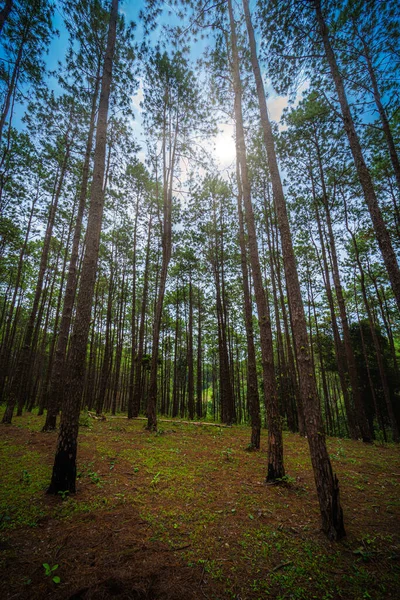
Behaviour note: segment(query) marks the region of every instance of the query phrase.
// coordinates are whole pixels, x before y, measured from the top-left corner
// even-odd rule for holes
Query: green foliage
[[[232,448],[228,447],[221,451],[221,456],[228,462],[232,462],[233,460],[234,455],[234,451]]]
[[[93,425],[93,421],[89,416],[88,411],[84,411],[80,413],[79,420],[79,426],[91,429]]]
[[[60,584],[61,580],[59,576],[52,576],[53,572],[57,570],[59,566],[58,564],[51,566],[47,563],[43,563],[42,567],[43,566],[45,570],[45,575],[49,577],[52,577],[52,581],[56,584]]]

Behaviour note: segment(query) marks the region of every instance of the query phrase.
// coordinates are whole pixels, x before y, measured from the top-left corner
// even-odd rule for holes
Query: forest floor
[[[158,434],[145,432],[142,421],[129,422],[122,417],[99,422],[83,417],[79,441],[77,494],[72,497],[50,497],[44,493],[49,482],[56,443],[56,433],[40,433],[44,418],[27,414],[0,428],[0,598],[5,599],[156,599],[175,600],[216,599],[377,600],[399,599],[400,583],[400,452],[394,446],[366,445],[361,442],[329,438],[328,445],[334,469],[339,477],[347,537],[340,543],[329,543],[319,530],[320,518],[306,440],[292,434],[284,433],[287,480],[281,485],[265,485],[267,432],[263,432],[261,452],[246,452],[250,431],[244,427],[223,428],[161,422]]]

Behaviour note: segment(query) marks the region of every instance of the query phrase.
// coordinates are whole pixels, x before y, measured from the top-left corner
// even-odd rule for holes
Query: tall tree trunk
[[[99,393],[97,398],[96,407],[96,414],[99,415],[102,413],[105,401],[107,389],[111,371],[113,349],[113,345],[111,336],[112,316],[114,282],[113,271],[111,271],[110,281],[107,287],[108,293],[106,319],[106,324],[105,339],[103,361],[101,372]]]
[[[173,383],[173,393],[172,414],[173,419],[178,416],[179,409],[178,392],[178,360],[179,326],[179,302],[178,283],[177,283],[175,292],[176,296],[175,326],[174,356]]]
[[[145,332],[146,312],[148,296],[149,264],[150,264],[150,239],[152,224],[152,218],[150,214],[148,229],[145,264],[143,288],[142,298],[141,317],[139,330],[138,351],[135,361],[135,373],[133,395],[129,394],[128,405],[128,418],[137,417],[139,413],[142,384],[142,372],[143,368],[142,364]]]
[[[342,508],[340,504],[338,479],[333,473],[323,431],[322,419],[311,361],[306,321],[291,236],[285,200],[276,157],[274,141],[267,110],[264,88],[257,57],[254,33],[251,21],[248,0],[243,0],[251,53],[251,60],[256,83],[263,132],[277,213],[279,229],[281,235],[283,256],[288,295],[292,318],[294,341],[296,350],[300,381],[300,391],[302,398],[308,440],[322,519],[322,529],[330,539],[338,540],[345,535]]]
[[[90,164],[93,142],[96,115],[98,92],[100,80],[100,63],[97,70],[91,108],[90,121],[85,153],[79,197],[79,201],[69,265],[59,333],[51,375],[49,389],[47,414],[43,431],[50,431],[55,429],[57,416],[62,404],[65,370],[66,354],[77,285],[77,268],[79,256],[79,249],[81,238],[83,219],[86,203]]]
[[[148,398],[147,407],[147,429],[150,431],[157,431],[157,425],[156,409],[157,403],[157,383],[158,361],[159,340],[161,324],[163,305],[169,262],[170,262],[172,246],[172,189],[176,156],[177,136],[178,136],[179,124],[177,119],[175,125],[174,142],[168,167],[164,156],[163,173],[163,201],[164,215],[162,237],[162,261],[160,279],[153,323],[153,332],[152,355]],[[164,137],[163,146],[165,155],[165,147],[166,141]]]
[[[188,332],[188,349],[187,353],[188,369],[188,416],[189,420],[194,419],[195,406],[194,399],[194,371],[193,348],[193,296],[191,274],[189,276],[189,309]]]
[[[201,318],[202,310],[200,293],[200,289],[198,286],[198,323],[197,346],[197,373],[196,396],[196,415],[200,420],[203,416],[203,404],[202,400],[203,392],[203,383],[202,379],[203,375],[202,364],[202,323]]]
[[[48,263],[51,240],[56,214],[69,159],[70,151],[70,142],[67,141],[63,162],[57,183],[55,185],[54,194],[50,208],[40,261],[38,277],[35,289],[33,304],[29,316],[24,338],[24,343],[20,354],[9,395],[6,410],[3,416],[2,423],[11,423],[16,401],[21,406],[25,401],[25,397],[30,385],[29,377],[33,360],[32,345],[36,320],[41,297],[43,289],[43,283]]]
[[[264,191],[265,205],[264,215],[265,214],[267,244],[268,248],[275,316],[277,335],[278,362],[279,384],[279,388],[282,406],[286,412],[289,429],[294,432],[297,431],[297,427],[293,401],[298,403],[298,387],[294,368],[292,373],[285,357],[281,325],[277,287],[277,283],[279,275],[276,271],[280,269],[279,261],[275,248],[273,230],[276,226],[273,222],[272,213],[270,219],[268,213],[270,208],[268,183]],[[299,405],[298,410],[298,420],[300,424],[304,410]],[[292,353],[290,343],[288,349],[288,355]],[[302,427],[304,435],[304,423]]]
[[[322,163],[320,146],[317,139],[315,139],[317,154],[319,172],[322,190],[322,200],[325,211],[326,221],[328,229],[328,236],[332,262],[334,283],[343,333],[344,346],[347,362],[348,371],[357,421],[363,441],[369,443],[372,439],[361,396],[355,359],[351,341],[346,309],[340,277],[338,260],[337,256],[335,238],[333,232],[329,203]]]
[[[400,191],[400,163],[392,133],[390,127],[389,121],[383,104],[376,77],[370,50],[365,38],[358,30],[355,23],[353,22],[355,31],[361,42],[364,50],[364,56],[366,61],[368,73],[370,78],[374,99],[380,118],[384,135],[388,146],[389,154],[399,191]]]
[[[26,41],[27,32],[25,31],[21,39],[15,63],[13,69],[11,77],[10,83],[7,90],[5,99],[4,104],[0,118],[0,140],[2,139],[4,127],[6,122],[15,88],[16,88],[19,76],[23,52]]]
[[[373,184],[372,178],[365,161],[361,145],[355,127],[348,102],[343,82],[332,46],[329,37],[329,31],[322,12],[321,0],[313,0],[316,16],[321,37],[341,108],[344,128],[348,138],[356,169],[373,225],[378,243],[388,274],[397,304],[400,310],[400,271],[395,252],[379,206]]]
[[[64,288],[64,282],[66,271],[67,260],[69,251],[70,239],[72,231],[72,226],[74,218],[75,209],[75,205],[74,205],[69,226],[68,237],[65,246],[63,262],[61,273],[61,277],[57,302],[55,318],[53,332],[49,354],[49,359],[41,402],[40,408],[43,409],[48,407],[48,399],[49,387],[56,346],[60,316],[60,312],[63,292]]]
[[[258,383],[256,357],[254,339],[252,304],[249,286],[249,278],[243,214],[242,205],[242,190],[239,172],[239,166],[237,163],[237,178],[238,192],[237,199],[239,223],[239,240],[241,259],[241,263],[243,294],[245,325],[246,330],[247,352],[247,401],[251,422],[251,433],[250,446],[255,449],[260,449],[260,435],[261,427],[260,406],[258,390]]]
[[[363,354],[365,364],[367,372],[368,381],[378,424],[383,434],[385,442],[387,441],[387,437],[381,411],[377,401],[377,399],[369,365],[369,361],[367,349],[366,345],[361,321],[358,308],[357,296],[356,281],[356,277],[354,273],[354,290],[355,306],[360,334]]]
[[[242,86],[240,77],[239,58],[236,33],[236,27],[233,14],[232,1],[228,0],[228,4],[233,64],[233,80],[235,99],[236,146],[240,168],[244,203],[248,234],[248,243],[259,322],[263,373],[264,392],[265,396],[268,420],[268,457],[267,482],[281,479],[284,475],[282,425],[279,410],[274,368],[273,345],[271,323],[268,303],[264,289],[260,264],[256,232],[247,162],[242,110]]]
[[[350,435],[352,439],[358,439],[358,431],[353,407],[350,400],[347,377],[346,376],[346,360],[337,322],[333,295],[331,286],[329,266],[327,256],[324,234],[322,227],[317,198],[316,197],[313,173],[310,166],[310,173],[314,207],[320,243],[322,258],[322,266],[318,255],[322,271],[329,308],[331,320],[338,371],[348,423]]]
[[[366,290],[365,281],[365,275],[360,256],[358,245],[355,234],[349,227],[346,209],[346,226],[351,236],[355,253],[356,262],[360,275],[360,280],[362,295],[368,319],[371,335],[373,342],[380,376],[385,400],[393,435],[393,439],[396,443],[400,441],[399,429],[390,396],[390,391],[382,355],[382,351],[376,331],[376,328]]]
[[[0,34],[2,30],[9,14],[12,9],[13,5],[13,0],[5,0],[5,4],[3,8],[0,12]]]
[[[16,319],[15,309],[18,291],[19,291],[21,284],[24,261],[30,233],[35,206],[39,196],[39,184],[33,201],[30,212],[24,240],[19,256],[14,290],[11,302],[7,314],[5,327],[5,331],[3,335],[2,342],[0,360],[0,401],[2,399],[7,376],[9,372],[9,364],[11,356],[12,343],[13,339],[11,335],[13,320],[13,316]]]
[[[117,408],[117,402],[118,396],[121,396],[121,391],[122,387],[120,379],[123,347],[124,339],[124,327],[123,327],[125,316],[125,268],[122,275],[121,289],[118,309],[117,328],[117,341],[116,356],[114,378],[114,385],[112,405],[112,414],[115,415]]]
[[[68,491],[74,494],[76,487],[76,461],[79,417],[86,365],[87,344],[90,327],[92,305],[96,276],[105,195],[103,187],[105,164],[108,109],[112,75],[112,68],[115,45],[118,14],[118,0],[112,0],[111,10],[101,89],[98,117],[91,198],[86,236],[86,248],[82,268],[82,273],[77,302],[76,314],[69,356],[68,372],[65,384],[65,402],[62,413],[60,429],[51,482],[47,492],[56,494],[60,491]]]
[[[213,194],[212,206],[214,235],[212,253],[210,258],[214,275],[216,298],[218,337],[219,368],[220,378],[220,412],[222,422],[226,424],[232,424],[233,420],[233,414],[232,407],[234,403],[232,385],[230,374],[230,366],[228,348],[227,323],[227,313],[225,305],[223,277],[221,264],[222,266],[224,259],[222,238],[223,236],[223,224],[221,215],[220,234],[217,219],[215,194]]]
[[[137,244],[137,231],[139,212],[139,200],[140,196],[138,191],[137,194],[137,198],[135,214],[133,238],[133,256],[132,263],[133,261],[132,278],[132,298],[131,321],[131,366],[129,378],[129,389],[128,412],[128,418],[132,418],[133,401],[135,381],[135,366],[136,346],[137,342],[136,335],[136,266]]]

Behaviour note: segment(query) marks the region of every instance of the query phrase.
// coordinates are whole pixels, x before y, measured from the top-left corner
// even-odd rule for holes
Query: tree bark
[[[148,229],[146,252],[142,298],[141,317],[139,329],[138,350],[134,367],[135,371],[133,395],[129,394],[128,405],[128,418],[137,417],[139,413],[142,384],[142,375],[143,367],[142,363],[143,359],[146,314],[148,295],[149,265],[150,261],[150,239],[152,223],[152,218],[150,214]]]
[[[23,406],[26,394],[29,389],[31,368],[33,359],[32,348],[32,344],[39,305],[43,290],[43,283],[46,272],[50,250],[51,239],[60,196],[66,172],[70,154],[70,143],[67,138],[66,148],[60,173],[55,183],[54,192],[50,208],[40,261],[39,270],[32,307],[29,316],[28,322],[25,333],[23,346],[20,353],[9,394],[6,410],[3,416],[2,423],[11,423],[16,402]]]
[[[364,51],[364,56],[366,61],[368,73],[371,81],[374,99],[380,118],[384,134],[388,148],[389,154],[399,191],[400,191],[400,163],[389,122],[382,100],[377,81],[369,47],[364,37],[360,33],[354,24],[358,36],[362,44]]]
[[[196,394],[196,414],[197,418],[203,418],[203,404],[202,400],[203,392],[203,383],[202,379],[203,375],[202,364],[202,327],[201,314],[202,310],[200,293],[200,289],[198,286],[198,324],[197,347],[197,371]]]
[[[300,381],[300,391],[302,398],[308,440],[322,519],[322,528],[330,540],[338,540],[345,535],[342,509],[339,496],[339,487],[337,477],[333,473],[323,431],[322,419],[311,361],[306,321],[297,270],[285,200],[276,157],[274,141],[267,110],[264,88],[257,57],[254,33],[251,21],[248,0],[243,0],[250,45],[252,67],[255,78],[265,145],[266,146],[268,162],[282,243],[282,249],[289,302],[292,317],[294,341],[296,350]]]
[[[322,12],[321,0],[313,0],[316,16],[321,37],[341,108],[344,128],[346,132],[360,183],[363,190],[364,196],[371,218],[380,250],[383,258],[397,304],[400,310],[400,271],[395,252],[379,206],[373,184],[372,178],[365,161],[361,145],[357,134],[345,91],[343,82],[329,37],[329,31]]]
[[[195,406],[194,399],[194,371],[193,348],[193,293],[192,288],[191,273],[189,279],[189,310],[188,333],[188,348],[187,352],[188,368],[188,417],[190,421],[194,419]]]
[[[100,76],[100,63],[97,70],[94,90],[92,98],[90,121],[85,153],[79,197],[79,201],[67,278],[60,328],[50,380],[48,402],[48,407],[45,424],[42,431],[51,431],[55,429],[57,417],[62,404],[63,392],[64,371],[68,341],[77,285],[77,268],[79,256],[79,249],[81,238],[83,219],[86,203],[89,176],[90,160],[92,151]]]
[[[339,267],[336,249],[336,245],[332,225],[329,203],[325,182],[325,178],[322,165],[321,153],[318,141],[316,138],[316,146],[319,171],[322,189],[322,200],[325,212],[332,263],[333,276],[336,295],[338,303],[343,334],[344,346],[347,362],[348,371],[357,421],[363,441],[367,443],[371,442],[372,438],[365,412],[360,392],[356,364],[351,339],[342,287],[340,279]]]
[[[374,321],[367,295],[365,283],[365,276],[363,267],[361,261],[358,245],[355,234],[349,227],[346,210],[346,226],[351,236],[355,253],[356,262],[360,275],[360,280],[362,295],[368,318],[369,325],[375,351],[386,405],[393,435],[393,439],[397,444],[400,440],[399,430],[390,395],[389,386],[385,369],[382,357],[382,352],[376,331],[376,327]]]
[[[98,117],[91,198],[86,236],[86,248],[82,266],[82,273],[77,302],[76,315],[70,348],[68,370],[65,386],[65,403],[62,413],[60,429],[51,482],[47,493],[57,494],[60,490],[74,493],[76,488],[76,461],[79,417],[86,365],[86,356],[97,267],[105,195],[103,187],[104,178],[108,111],[118,15],[118,0],[112,0],[111,10],[101,89]]]
[[[179,128],[178,120],[175,122],[174,141],[169,163],[168,168],[166,163],[165,152],[166,139],[163,140],[164,155],[163,174],[163,205],[164,213],[162,237],[162,261],[160,279],[154,317],[153,331],[152,355],[147,406],[147,415],[148,419],[147,428],[150,431],[157,431],[157,425],[156,409],[157,403],[157,382],[159,342],[162,314],[164,297],[169,263],[170,262],[172,246],[172,189],[176,156],[177,139]]]
[[[247,363],[247,401],[251,423],[251,433],[250,446],[255,449],[260,449],[260,439],[261,425],[260,406],[258,390],[258,383],[256,357],[254,337],[252,306],[249,284],[249,278],[243,214],[242,205],[242,191],[239,173],[239,165],[237,165],[237,180],[238,190],[237,199],[239,223],[239,239],[241,263],[245,325],[246,331],[247,353],[248,358]]]
[[[240,168],[244,203],[248,234],[248,243],[259,322],[263,373],[264,392],[265,396],[268,420],[268,458],[267,481],[273,481],[282,478],[285,474],[283,459],[282,425],[279,410],[275,378],[273,352],[273,344],[270,314],[266,294],[264,290],[259,258],[258,248],[248,171],[242,111],[242,86],[240,77],[239,58],[236,34],[236,29],[233,12],[232,1],[228,0],[229,19],[230,23],[233,66],[233,80],[235,99],[236,146]]]
[[[3,8],[0,12],[0,34],[2,30],[10,12],[11,12],[13,5],[13,0],[5,0],[5,5]]]

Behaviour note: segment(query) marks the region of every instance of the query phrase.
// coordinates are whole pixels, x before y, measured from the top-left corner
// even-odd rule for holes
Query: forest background
[[[96,1],[5,2],[1,13],[2,153],[0,167],[1,253],[1,352],[0,389],[6,425],[25,410],[46,414],[45,430],[54,430],[60,409],[62,417],[50,492],[75,492],[77,442],[80,410],[128,414],[129,419],[146,413],[148,430],[157,431],[157,415],[251,424],[250,449],[259,449],[261,424],[268,426],[268,482],[285,478],[281,428],[307,435],[321,509],[323,529],[332,540],[345,535],[338,485],[327,453],[324,434],[363,440],[399,441],[399,331],[400,275],[398,263],[399,235],[399,17],[396,2],[275,2],[202,4],[147,2],[137,14],[138,28],[129,22],[131,5]],[[270,95],[275,93],[275,107],[288,103],[278,127],[268,114],[260,65]],[[61,36],[56,42],[56,23],[61,22]],[[255,37],[250,9],[259,32]]]

